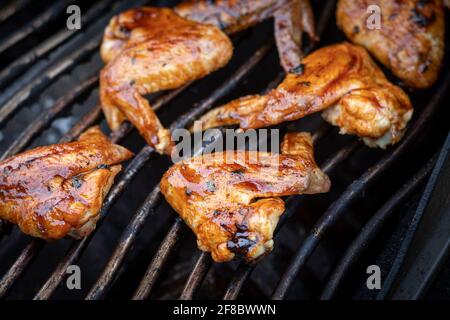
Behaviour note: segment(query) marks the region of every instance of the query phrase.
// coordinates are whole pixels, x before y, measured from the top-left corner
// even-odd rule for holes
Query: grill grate
[[[0,126],[4,126],[15,113],[52,84],[98,51],[100,41],[104,28],[111,16],[130,7],[143,5],[149,1],[99,1],[83,15],[83,24],[87,30],[78,34],[63,29],[8,65],[0,74],[0,87],[6,87],[0,98]],[[421,111],[416,105],[416,112],[420,114],[412,124],[401,143],[387,151],[382,159],[350,184],[318,220],[296,251],[275,288],[272,299],[284,299],[290,288],[322,239],[337,222],[343,219],[352,204],[361,197],[367,186],[376,183],[407,154],[429,123],[444,98],[449,86],[450,77],[448,73],[431,94],[432,98]],[[395,211],[423,182],[430,172],[434,162],[432,158],[407,184],[396,193],[370,219],[347,250],[325,285],[321,298],[325,299],[332,298],[342,284],[346,275],[364,251],[368,244],[374,240],[381,227]],[[157,185],[149,194],[126,226],[115,249],[102,272],[87,294],[86,299],[103,299],[121,272],[124,262],[145,222],[153,217],[163,198]],[[27,126],[0,156],[2,160],[24,150],[60,115],[98,86],[98,69],[85,80],[67,92],[49,108]],[[169,127],[171,131],[185,127],[230,94],[263,60],[271,51],[274,42],[270,40],[261,45],[248,60],[243,63],[208,96],[186,113],[175,119]],[[176,217],[149,264],[132,298],[145,299],[150,295],[179,242],[185,227],[181,219]],[[65,254],[43,285],[38,289],[34,299],[49,299],[64,279],[67,267],[79,260],[98,230],[102,228],[100,220],[95,232],[80,241],[72,241]],[[101,213],[102,220],[140,171],[155,156],[152,148],[144,146],[126,167],[106,198]],[[0,281],[0,299],[5,296],[45,247],[45,241],[33,238],[25,247]],[[0,53],[20,44],[20,41],[36,33],[68,5],[64,0],[49,6],[32,21],[11,34],[0,47]],[[214,265],[209,254],[200,253],[180,295],[180,299],[194,299],[208,272]],[[240,262],[224,294],[223,299],[236,299],[255,268]],[[361,148],[359,141],[353,140],[322,162],[321,168],[329,174]],[[61,138],[61,142],[73,140],[88,127],[102,120],[100,106],[95,105]],[[153,108],[157,110],[166,105],[195,85],[190,84],[182,88],[151,98]],[[319,20],[318,33],[324,35],[330,23],[335,7],[334,1],[326,1]],[[0,16],[0,23],[7,22],[28,5],[26,1],[18,1]],[[134,130],[127,122],[116,132],[111,133],[110,137],[115,143],[124,139]],[[313,137],[316,144],[324,139],[331,130],[329,125],[323,124],[315,133]],[[296,213],[298,208],[294,205],[283,215],[276,233],[281,230],[284,223]],[[272,88],[282,80],[284,73],[280,73],[268,85],[265,90]],[[0,241],[10,228],[5,222],[0,222]],[[299,197],[289,197],[287,203],[298,202]],[[240,44],[242,36],[237,35],[234,40]],[[27,74],[20,75],[28,69]]]
[[[330,299],[336,295],[339,286],[347,274],[357,258],[361,256],[367,244],[374,240],[376,235],[395,211],[395,209],[413,193],[425,180],[430,173],[435,162],[435,158],[434,156],[424,168],[423,168],[396,193],[387,201],[383,207],[378,210],[361,231],[359,235],[351,245],[332,274],[326,286],[321,295],[321,299]]]
[[[423,129],[424,125],[429,121],[448,87],[450,76],[447,76],[447,78],[443,83],[432,101],[428,104],[418,120],[414,124],[412,129],[407,132],[405,137],[401,143],[378,163],[351,184],[345,192],[330,207],[322,216],[306,239],[300,246],[291,262],[282,277],[271,298],[280,299],[284,298],[290,286],[295,278],[326,232],[346,211],[351,203],[355,198],[359,197],[366,186],[378,178],[403,155],[416,139]]]

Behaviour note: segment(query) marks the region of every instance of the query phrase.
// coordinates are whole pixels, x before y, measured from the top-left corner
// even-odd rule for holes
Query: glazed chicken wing
[[[258,0],[254,1],[236,0],[219,0],[215,1],[203,0],[188,0],[175,7],[175,11],[180,15],[188,19],[217,26],[229,33],[237,32],[252,26],[262,21],[273,17],[274,23],[275,37],[282,65],[285,71],[288,72],[300,64],[302,55],[302,38],[304,31],[308,34],[311,40],[318,41],[315,31],[314,18],[311,6],[308,0]]]
[[[105,32],[101,48],[101,56],[108,65],[101,71],[100,84],[100,95],[102,107],[109,125],[112,130],[118,129],[121,123],[126,119],[133,123],[149,145],[155,148],[158,152],[170,154],[172,143],[169,132],[164,129],[145,96],[153,92],[180,87],[194,80],[203,77],[226,64],[232,56],[233,47],[229,39],[220,29],[210,25],[204,25],[181,18],[170,9],[145,7],[137,9],[131,9],[112,18]]]
[[[444,9],[442,0],[405,0],[401,1],[387,0],[340,0],[337,9],[337,21],[339,26],[352,41],[367,48],[378,60],[391,69],[393,73],[411,87],[416,88],[426,88],[431,86],[437,78],[441,65],[444,53]],[[366,12],[369,5],[378,5],[381,9],[381,29],[368,29],[366,21],[371,14]]]
[[[78,141],[74,142],[41,147],[28,151],[0,162],[0,218],[7,220],[18,225],[23,232],[32,236],[50,240],[59,239],[67,235],[77,238],[83,237],[91,232],[95,227],[103,201],[111,186],[115,177],[121,169],[120,163],[131,157],[133,153],[122,147],[111,143],[102,133],[97,126],[83,133]]]
[[[218,262],[231,261],[236,255],[251,263],[271,251],[273,246],[273,233],[280,217],[285,210],[284,201],[279,197],[300,194],[311,194],[327,192],[330,186],[329,178],[317,167],[313,157],[313,148],[310,135],[305,133],[295,134],[287,134],[282,145],[282,154],[248,151],[231,151],[200,156],[175,164],[164,175],[160,184],[161,190],[169,204],[176,210],[196,235],[199,248],[204,251],[211,252],[214,260]]]
[[[389,82],[381,71],[372,60],[364,48],[347,43],[343,43],[322,48],[305,57],[297,74],[289,73],[281,84],[266,95],[252,95],[235,100],[206,114],[200,119],[204,129],[219,126],[237,124],[243,129],[264,127],[298,119],[316,112],[323,111],[323,116],[328,122],[340,127],[342,133],[354,134],[360,136],[366,144],[372,147],[378,146],[383,148],[400,140],[413,111],[409,98],[403,90]]]

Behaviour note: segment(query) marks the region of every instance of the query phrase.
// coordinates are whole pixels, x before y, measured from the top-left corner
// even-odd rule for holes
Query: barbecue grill
[[[66,239],[53,243],[31,238],[4,222],[0,222],[0,297],[6,299],[93,299],[122,298],[126,299],[267,298],[279,299],[386,298],[400,273],[392,272],[403,262],[398,257],[399,248],[407,250],[402,239],[411,229],[417,206],[448,133],[450,67],[447,53],[439,80],[431,89],[409,92],[415,110],[414,117],[402,141],[384,151],[369,149],[355,137],[338,135],[338,130],[324,123],[318,115],[280,126],[283,131],[304,130],[313,132],[318,162],[333,180],[330,194],[287,198],[287,209],[278,226],[274,251],[258,264],[250,266],[238,261],[225,264],[214,264],[209,254],[197,250],[194,237],[184,223],[164,201],[157,183],[171,162],[145,144],[130,124],[125,124],[116,132],[110,133],[111,139],[134,151],[137,155],[127,163],[105,200],[96,230],[83,240]],[[0,160],[34,146],[72,140],[87,128],[98,123],[108,132],[98,102],[98,74],[103,65],[98,53],[103,30],[112,16],[129,8],[143,5],[172,6],[176,1],[65,1],[43,1],[11,0],[0,4]],[[271,22],[265,22],[233,36],[235,51],[232,61],[223,69],[182,88],[148,97],[163,123],[172,130],[189,126],[206,111],[233,98],[270,89],[283,79],[273,42]],[[313,2],[321,42],[317,44],[307,43],[306,50],[345,40],[344,36],[336,27],[334,16],[335,2],[322,0]],[[448,267],[425,270],[429,284],[421,296],[429,298],[450,298]],[[366,288],[367,265],[380,265],[383,280],[390,274],[382,293]],[[78,31],[66,29],[66,8],[71,3],[81,7],[82,28]],[[79,265],[82,273],[82,290],[69,290],[65,285],[68,265]],[[446,257],[439,256],[439,262],[445,266]]]

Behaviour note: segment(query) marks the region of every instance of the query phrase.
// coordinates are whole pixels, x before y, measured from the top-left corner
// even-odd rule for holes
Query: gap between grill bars
[[[82,34],[81,37],[70,35],[62,31],[41,45],[43,49],[35,56],[28,53],[11,64],[16,67],[0,72],[0,79],[5,78],[8,82],[26,68],[56,48],[61,53],[48,59],[42,74],[31,81],[17,80],[21,86],[9,95],[0,95],[0,102],[5,108],[0,108],[0,125],[4,122],[32,97],[36,95],[62,75],[70,71],[78,62],[92,54],[98,48],[99,36],[103,30],[100,21],[90,27],[91,33]],[[413,139],[425,126],[448,88],[448,75],[426,108],[407,133],[401,144],[395,147],[377,164],[353,182],[339,198],[322,216],[311,233],[299,247],[294,258],[286,270],[273,295],[274,299],[284,298],[290,286],[328,229],[344,215],[350,203],[359,197],[364,185],[374,182],[404,154],[411,145]],[[132,218],[123,233],[117,246],[102,273],[89,292],[86,299],[98,299],[104,297],[118,275],[118,272],[146,219],[152,215],[162,199],[159,188],[155,187]],[[92,76],[59,99],[47,112],[30,124],[8,148],[1,159],[19,152],[28,146],[32,140],[62,112],[96,86],[99,77]],[[207,98],[189,112],[176,119],[169,129],[184,127],[212,107],[217,100],[226,96],[262,59],[272,46],[271,42],[265,44],[227,80]],[[177,217],[153,258],[133,298],[140,299],[147,297],[154,286],[181,233],[185,228],[182,220]],[[78,260],[95,233],[94,231],[90,236],[79,241],[73,241],[70,247],[49,278],[36,294],[34,299],[48,299],[64,278],[67,267]],[[149,147],[144,147],[124,170],[107,197],[101,212],[101,217],[105,215],[139,171],[151,158],[155,152]],[[326,298],[333,295],[343,279],[343,275],[362,251],[361,242],[374,236],[378,224],[370,220],[349,249],[321,297]],[[42,240],[33,240],[23,250],[17,259],[2,279],[0,285],[0,297],[4,296],[45,245]],[[201,253],[186,283],[181,299],[193,299],[212,264],[209,254]],[[99,106],[95,106],[73,126],[60,140],[69,141],[74,139],[88,127],[98,122],[102,116]],[[389,215],[428,174],[427,166],[407,186],[407,191],[400,190],[398,197],[393,197],[373,217]],[[241,263],[235,273],[224,296],[225,299],[235,299],[254,268]],[[334,157],[330,157],[325,161],[322,170],[329,172],[345,160],[361,145],[358,141],[344,147]],[[151,104],[156,110],[169,102],[186,88],[180,88],[158,98]],[[86,23],[96,19],[111,1],[105,1],[91,8],[91,16],[86,16]],[[109,136],[116,142],[127,136],[133,126],[126,124]],[[328,21],[334,10],[334,1],[328,1],[318,31],[324,30],[326,25],[323,21]],[[295,212],[295,208],[286,211],[277,229]],[[314,135],[316,140],[326,134],[326,125]],[[269,86],[274,86],[283,78],[280,74]],[[130,4],[114,8],[114,12],[122,11]],[[3,234],[1,221],[0,223],[0,241]],[[97,38],[86,38],[87,34],[93,34]],[[135,1],[136,6],[148,1]],[[66,39],[71,39],[68,43],[62,44]],[[67,50],[73,47],[78,50],[72,51]],[[100,221],[96,229],[101,227]],[[107,21],[106,17],[100,20]]]
[[[5,90],[0,96],[0,104],[2,107],[0,110],[0,125],[3,125],[6,120],[21,106],[30,99],[40,93],[63,74],[68,72],[80,62],[88,57],[98,49],[104,28],[112,16],[127,9],[132,6],[140,6],[147,2],[143,0],[137,0],[126,3],[122,3],[115,7],[104,17],[98,20],[91,26],[87,27],[87,30],[82,32],[66,43],[61,45],[47,61],[41,65],[36,65],[38,74],[31,79],[19,79],[13,83],[12,90]]]
[[[180,118],[172,127],[180,127],[185,122],[195,118],[201,113],[205,112],[206,108],[211,107],[214,102],[226,94],[237,85],[239,81],[253,69],[256,65],[266,54],[273,45],[271,40],[256,51],[254,55],[240,68],[235,72],[236,73],[198,107],[186,115]],[[153,151],[150,147],[144,147],[144,149],[137,155],[126,169],[107,197],[101,215],[104,216],[107,210],[121,193],[138,171],[150,157]],[[26,265],[32,261],[32,256],[35,256],[43,246],[37,244],[41,240],[34,240],[23,250],[18,259],[21,267],[16,269],[17,263],[15,263],[3,278],[0,287],[0,296],[3,296],[23,271]],[[79,255],[89,240],[85,239],[75,243],[69,250],[66,257],[62,262],[63,265],[69,262],[73,262],[76,258],[74,254]],[[39,298],[44,292],[48,294],[54,289],[65,273],[55,272],[41,291],[36,298]],[[181,88],[165,95],[153,103],[153,108],[156,110],[179,94],[185,88]],[[86,119],[81,119],[76,126],[80,128],[78,133],[88,127],[97,117],[98,106],[88,115],[93,121],[86,121]],[[54,113],[63,107],[58,104],[49,112]],[[72,133],[69,138],[63,137],[64,142],[78,135]],[[117,140],[122,137],[113,132],[113,140]],[[63,100],[66,105],[71,102],[66,96]],[[57,284],[50,289],[50,283]],[[68,96],[74,96],[72,91]],[[36,122],[33,127],[39,126]],[[62,269],[57,267],[57,271]],[[56,281],[55,275],[59,279]]]
[[[90,54],[97,47],[104,29],[110,17],[133,6],[141,6],[149,1],[138,0],[125,2],[116,5],[102,18],[97,21],[88,31],[77,36],[57,49],[56,54],[44,63],[45,72],[34,78],[31,82],[25,83],[19,81],[19,85],[26,85],[19,90],[15,91],[9,99],[2,95],[2,101],[8,101],[0,110],[0,124],[4,121],[24,103],[34,96],[76,65],[79,61]],[[22,133],[8,148],[0,157],[3,159],[20,151],[61,112],[77,100],[84,93],[90,90],[97,81],[98,76],[90,78],[69,92],[31,124]],[[42,247],[40,240],[35,239],[22,251],[17,260],[2,279],[0,283],[0,298],[4,295],[13,283],[32,260],[35,255]],[[58,33],[61,37],[52,37],[36,48],[37,52],[31,51],[11,64],[2,74],[8,76],[17,67],[23,68],[50,51],[72,35],[63,30]],[[82,118],[61,138],[59,142],[65,142],[73,140],[87,128],[95,123],[100,118],[100,107],[96,106]],[[82,19],[87,23],[97,17],[101,11],[109,7],[110,1],[103,1],[93,6]],[[175,90],[156,102],[153,108],[158,109],[163,103],[168,102],[179,91]],[[113,140],[117,140],[128,131],[125,126],[111,136]],[[6,225],[5,221],[0,221],[0,240],[4,236]],[[78,50],[69,55],[64,53],[67,49],[75,46]]]
[[[44,58],[49,52],[69,39],[76,34],[72,31],[64,29],[55,34],[33,49],[19,57],[19,58],[15,60],[6,68],[0,72],[0,86],[2,87],[30,67],[37,61]],[[104,10],[106,10],[111,4],[111,0],[105,0],[96,4],[88,11],[82,15],[81,20],[83,26],[90,25],[94,19],[98,18]],[[49,60],[46,64],[52,63]]]
[[[63,13],[71,1],[67,0],[57,1],[48,8],[43,12],[39,14],[33,19],[30,21],[23,27],[11,33],[4,39],[0,45],[0,54],[15,45],[22,40],[34,32],[36,32],[47,24],[56,19]]]
[[[253,58],[248,61],[248,65],[241,68],[236,74],[237,78],[233,79],[230,79],[229,83],[212,95],[209,100],[204,102],[211,104],[223,94],[230,90],[237,82],[242,77],[251,70],[252,66],[258,62],[263,57],[270,47],[271,45],[266,44],[259,50],[255,54]],[[124,175],[124,179],[116,184],[122,188],[116,188],[115,190],[123,189],[149,157],[152,151],[151,149],[147,147],[138,155],[133,163],[131,163],[128,170],[126,170],[127,174]],[[18,277],[24,268],[15,268],[16,263],[13,266],[5,276],[0,287],[0,296],[4,294],[10,286]],[[27,263],[31,262],[31,256],[33,256],[42,248],[33,242],[28,246],[27,246],[19,257],[18,261],[23,261]],[[91,124],[97,119],[99,107],[96,107],[74,127],[81,129],[75,131],[81,131],[89,125],[82,125],[85,124]],[[159,104],[170,101],[170,97],[174,97],[183,89],[179,89],[169,94],[159,101]],[[70,132],[61,141],[68,141],[77,136],[78,135]],[[115,198],[119,193],[113,190],[110,194],[109,199]],[[17,149],[18,145],[25,145],[27,141],[20,141],[15,143],[17,145],[11,147]],[[117,133],[113,133],[112,139],[118,138]],[[158,102],[152,106],[156,109],[158,108]],[[35,123],[33,127],[41,126],[39,123]],[[195,118],[195,113],[191,117],[191,118]],[[53,109],[61,109],[61,107],[55,108]],[[84,246],[84,242],[79,245]],[[29,128],[31,133],[32,128]]]
[[[11,17],[18,13],[18,12],[31,3],[32,0],[24,0],[20,1],[16,1],[11,3],[3,9],[0,13],[0,23],[1,23]]]
[[[364,251],[375,239],[380,230],[392,216],[396,211],[396,209],[422,185],[431,172],[435,163],[437,156],[435,156],[413,177],[396,193],[378,210],[362,229],[360,233],[347,250],[341,260],[332,273],[320,297],[323,300],[328,300],[334,297],[338,290],[340,285],[348,274],[352,267],[362,255]]]
[[[208,271],[212,264],[212,260],[209,254],[202,252],[199,257],[190,275],[180,296],[180,299],[185,300],[192,299],[195,293],[200,286]],[[320,38],[323,35],[328,24],[335,6],[333,1],[329,1],[323,11],[322,11],[320,20],[318,24],[317,32]],[[143,299],[147,297],[150,292],[152,286],[156,279],[148,279],[150,285],[146,284],[145,275],[133,298],[136,299]],[[314,142],[318,141],[322,137],[327,133],[329,126],[325,123],[318,131],[314,133],[313,138]],[[264,91],[266,92],[278,85],[282,80],[284,75],[282,73],[272,81]],[[305,50],[305,54],[307,54],[313,50],[316,44],[313,44]],[[351,153],[346,153],[346,149],[352,150],[355,145],[352,145],[339,152],[348,155]],[[290,215],[289,213],[284,213],[282,220],[278,225],[281,226],[286,217]],[[152,270],[154,267],[152,262],[148,270]],[[154,277],[159,276],[155,272]],[[164,242],[161,246],[164,247]]]
[[[160,248],[156,254],[154,259],[148,268],[140,285],[132,299],[141,299],[147,296],[159,275],[159,271],[169,256],[176,243],[175,239],[178,238],[181,229],[180,224],[181,222],[177,219],[172,227]],[[124,251],[120,246],[114,253],[99,279],[88,294],[87,299],[97,299],[102,297],[114,278],[114,275],[122,262],[124,255]],[[134,227],[134,220],[129,226],[133,226],[133,232],[136,227],[140,228],[148,214],[153,211],[160,204],[161,196],[158,185],[150,194],[139,211],[140,212],[145,212],[145,218],[141,218],[141,221],[137,220],[139,216],[135,216],[138,223]],[[200,262],[197,263],[194,270],[198,270],[198,278],[196,276],[197,272],[192,272],[196,282],[200,283],[210,264],[210,258],[205,255],[200,257]],[[318,33],[323,33],[334,6],[334,2],[330,1],[325,10],[318,29]],[[183,127],[190,123],[204,112],[203,108],[199,106],[198,112],[194,112],[193,116],[184,120],[175,127]],[[267,90],[276,85],[282,78],[282,73],[268,86]],[[127,241],[127,230],[123,235],[121,243]],[[212,101],[209,102],[205,101],[201,105],[208,105],[208,109],[212,105]],[[125,245],[128,248],[130,244]]]
[[[159,190],[159,186],[156,186],[146,199],[141,207],[136,213],[126,228],[120,239],[119,244],[107,264],[101,275],[88,294],[87,299],[97,299],[103,296],[106,290],[111,284],[128,250],[141,228],[148,215],[152,213],[154,208],[160,203],[161,197]],[[185,127],[196,119],[207,110],[211,108],[216,101],[224,96],[242,80],[244,76],[248,74],[262,59],[267,53],[272,45],[272,40],[257,50],[253,56],[245,63],[222,85],[190,112],[178,118],[170,127],[170,131]]]

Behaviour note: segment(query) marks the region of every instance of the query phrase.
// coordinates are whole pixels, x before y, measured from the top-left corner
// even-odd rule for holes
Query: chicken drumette
[[[370,57],[364,48],[347,43],[343,43],[322,48],[305,57],[297,74],[292,73],[287,75],[283,82],[275,89],[264,95],[252,95],[235,100],[209,112],[201,118],[203,129],[219,126],[237,124],[244,129],[264,127],[298,119],[316,112],[323,111],[323,116],[328,122],[340,127],[342,133],[354,134],[360,136],[367,145],[383,147],[398,142],[401,138],[413,112],[412,106],[408,97],[402,89],[389,82]]]
[[[378,60],[391,69],[393,73],[413,88],[426,88],[432,85],[437,78],[441,65],[444,53],[444,9],[442,0],[405,0],[401,1],[387,0],[340,0],[337,9],[337,21],[339,26],[352,41],[367,48]],[[381,10],[380,28],[378,29],[367,23],[369,16],[374,14],[367,12],[369,5],[377,5]]]
[[[153,92],[180,87],[192,81],[202,77],[225,65],[232,56],[233,47],[229,39],[221,30],[214,26],[201,24],[182,18],[169,9],[144,7],[137,9],[131,9],[112,18],[105,32],[101,48],[101,55],[107,66],[102,70],[100,80],[100,95],[102,107],[111,130],[116,130],[126,118],[133,123],[149,145],[155,148],[158,152],[169,154],[171,150],[172,144],[170,133],[164,129],[145,96]]]
[[[121,167],[120,163],[131,157],[132,153],[123,147],[111,143],[98,128],[94,127],[82,134],[78,141],[74,142],[41,147],[28,151],[0,162],[0,218],[7,220],[18,225],[24,233],[37,237],[49,240],[59,239],[67,235],[77,238],[83,237],[91,232],[95,227],[103,201]]]
[[[313,41],[318,41],[315,31],[314,17],[309,0],[258,0],[254,1],[232,0],[219,0],[215,1],[203,0],[187,0],[175,7],[175,11],[180,15],[188,19],[204,23],[216,25],[224,30],[228,33],[236,32],[247,28],[269,18],[274,18],[274,23],[275,37],[280,57],[281,64],[286,72],[298,66],[301,62],[302,52],[301,50],[303,33],[306,32]]]
[[[286,135],[282,147],[282,154],[251,151],[229,151],[200,156],[175,164],[164,175],[160,184],[161,190],[167,200],[196,234],[199,248],[204,251],[211,252],[214,260],[218,262],[230,261],[237,255],[248,262],[252,262],[271,251],[273,246],[273,233],[280,217],[285,210],[284,201],[279,197],[300,194],[311,194],[327,192],[330,186],[329,177],[319,169],[314,161],[312,141],[310,135],[305,133],[292,133]]]

